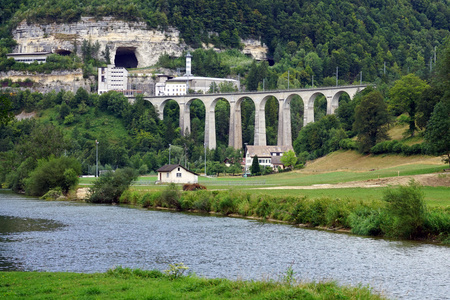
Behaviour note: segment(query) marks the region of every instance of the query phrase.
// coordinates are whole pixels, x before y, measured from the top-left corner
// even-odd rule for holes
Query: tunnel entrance
[[[54,50],[54,52],[55,53],[62,56],[67,56],[71,55],[72,52],[70,50],[64,49],[58,49]]]
[[[135,52],[136,48],[134,47],[119,47],[116,52],[115,61],[115,66],[117,67],[132,68],[137,68],[138,64],[138,61],[136,57]]]

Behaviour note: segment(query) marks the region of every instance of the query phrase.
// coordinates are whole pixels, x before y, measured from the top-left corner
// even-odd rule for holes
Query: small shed
[[[198,183],[198,174],[195,173],[185,168],[179,164],[173,164],[169,165],[165,165],[157,170],[158,174],[158,179],[159,183],[178,183],[182,184],[189,183]]]

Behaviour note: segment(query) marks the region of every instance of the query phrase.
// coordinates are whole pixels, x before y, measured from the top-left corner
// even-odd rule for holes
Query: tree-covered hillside
[[[10,31],[22,20],[40,23],[75,22],[82,16],[110,16],[131,21],[144,20],[150,28],[166,28],[173,25],[180,30],[182,39],[193,48],[193,71],[195,75],[240,78],[243,87],[248,91],[326,86],[360,83],[374,83],[377,88],[368,88],[350,101],[348,95],[342,95],[335,115],[325,116],[327,103],[325,96],[317,97],[314,104],[314,123],[303,126],[304,103],[296,96],[291,103],[291,118],[293,145],[300,162],[322,156],[338,149],[356,149],[363,153],[380,154],[385,153],[450,155],[448,141],[438,138],[449,130],[448,117],[450,82],[450,6],[447,0],[390,1],[386,0],[368,1],[347,0],[297,1],[159,0],[124,1],[0,0],[0,71],[16,70],[38,72],[82,66],[85,77],[95,74],[95,67],[107,63],[99,48],[84,41],[78,58],[74,53],[67,57],[53,56],[43,65],[17,63],[5,57],[15,44]],[[170,153],[172,162],[189,163],[194,170],[202,172],[204,157],[204,140],[205,108],[200,100],[194,100],[191,106],[191,132],[186,136],[180,136],[178,105],[173,101],[166,104],[163,121],[159,119],[154,107],[139,97],[133,105],[115,91],[100,96],[83,91],[40,94],[17,88],[24,84],[0,81],[3,86],[8,85],[14,89],[2,89],[2,105],[9,107],[17,114],[23,110],[37,112],[39,121],[10,121],[6,116],[0,127],[0,182],[17,190],[25,189],[26,180],[41,161],[64,155],[77,158],[84,173],[90,172],[94,162],[95,140],[99,140],[100,164],[115,167],[131,166],[144,174],[167,163]],[[240,152],[228,148],[229,105],[224,99],[216,104],[216,131],[218,148],[208,152],[208,174],[224,172],[223,162],[226,158],[238,165]],[[271,60],[260,62],[253,61],[238,51],[242,47],[241,39],[258,38],[269,47]],[[269,145],[277,144],[279,101],[272,96],[266,103],[266,138]],[[243,143],[253,144],[255,106],[250,98],[242,102]],[[386,129],[394,124],[409,124],[404,141],[389,140]],[[174,58],[167,54],[161,56],[155,70],[160,67],[174,69],[185,66],[184,58]],[[211,85],[211,92],[225,92],[232,87]],[[203,44],[212,45],[227,51],[201,50]],[[45,140],[46,135],[53,143],[53,149]],[[231,173],[239,173],[237,165]]]
[[[240,38],[260,38],[269,48],[275,62],[282,62],[294,56],[308,56],[310,72],[301,61],[291,67],[303,68],[317,77],[318,82],[323,78],[334,76],[337,66],[340,78],[348,82],[358,81],[361,70],[366,81],[373,82],[377,78],[396,73],[403,75],[408,72],[420,72],[422,78],[428,75],[430,60],[434,55],[434,48],[442,45],[444,38],[449,35],[450,25],[450,6],[447,0],[432,0],[402,1],[380,0],[375,1],[355,0],[337,1],[333,0],[315,1],[275,0],[248,1],[216,0],[193,1],[179,0],[108,1],[104,0],[91,1],[85,0],[76,1],[48,0],[1,0],[0,24],[2,24],[2,38],[8,33],[7,24],[13,26],[25,19],[29,22],[45,23],[60,22],[74,22],[84,15],[100,17],[111,16],[131,21],[143,20],[152,28],[173,26],[179,29],[184,40],[194,48],[201,47],[202,43],[211,44],[220,48],[240,48]],[[12,44],[4,39],[0,45],[7,46]]]

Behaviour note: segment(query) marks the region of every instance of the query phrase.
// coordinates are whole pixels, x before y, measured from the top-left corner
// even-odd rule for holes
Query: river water
[[[22,196],[3,190],[0,194],[0,270],[92,272],[103,272],[118,265],[133,268],[166,270],[169,263],[182,262],[198,275],[208,277],[224,277],[232,279],[279,279],[291,265],[300,280],[335,280],[341,284],[368,285],[391,298],[404,299],[450,299],[450,247],[428,244],[361,237],[356,236],[241,219],[133,209],[124,207],[68,202],[50,202]]]

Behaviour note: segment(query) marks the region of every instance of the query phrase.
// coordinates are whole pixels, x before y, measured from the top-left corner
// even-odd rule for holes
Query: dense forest
[[[110,1],[100,0],[93,1],[33,0],[2,0],[0,18],[2,42],[0,46],[10,46],[14,43],[6,38],[13,26],[25,19],[29,22],[45,23],[78,21],[82,15],[101,17],[111,16],[130,21],[144,20],[150,28],[165,28],[173,26],[180,30],[183,40],[194,48],[202,47],[202,43],[211,44],[219,48],[241,48],[241,38],[257,38],[267,45],[275,62],[314,74],[318,83],[327,77],[333,77],[337,66],[341,78],[347,82],[359,80],[361,70],[366,81],[373,82],[379,77],[387,76],[396,78],[409,72],[419,72],[421,77],[427,76],[430,69],[429,64],[434,55],[435,47],[441,46],[450,29],[450,4],[445,0],[395,1],[386,0],[372,1],[355,0],[337,1],[333,0],[315,1],[276,0],[248,1],[213,0],[203,1],[193,1],[177,0]],[[307,55],[306,63],[301,59]]]
[[[449,132],[450,50],[450,6],[446,0],[396,1],[356,1],[294,1],[283,0],[242,1],[214,0],[205,1],[163,0],[122,1],[0,0],[0,71],[23,70],[45,73],[52,69],[72,69],[82,67],[86,75],[95,74],[95,67],[108,63],[105,55],[94,45],[83,42],[79,58],[74,54],[68,57],[53,56],[47,65],[23,65],[5,57],[15,44],[11,34],[11,29],[21,21],[44,23],[77,21],[82,16],[111,16],[130,21],[145,21],[149,28],[165,28],[172,26],[180,30],[183,41],[193,48],[193,73],[200,76],[240,77],[244,88],[251,91],[351,84],[360,82],[374,84],[351,100],[343,95],[335,115],[326,116],[326,98],[318,97],[315,102],[315,122],[303,127],[303,102],[298,98],[291,102],[292,137],[295,151],[301,163],[339,149],[355,149],[362,153],[443,154],[449,155],[449,141],[442,132]],[[10,121],[0,125],[0,182],[17,190],[24,190],[27,178],[42,161],[65,155],[76,158],[80,165],[79,172],[91,174],[95,160],[95,140],[99,142],[100,162],[103,168],[132,167],[143,173],[153,171],[168,162],[169,152],[174,162],[190,165],[193,170],[202,173],[205,151],[203,144],[205,108],[198,99],[191,106],[191,132],[185,136],[180,135],[178,105],[173,101],[166,106],[163,120],[159,120],[157,112],[149,103],[139,98],[132,105],[120,94],[112,92],[100,96],[83,91],[41,94],[15,88],[12,82],[1,83],[10,87],[2,89],[2,109],[7,108],[17,114],[24,110],[37,112],[38,120]],[[216,110],[218,148],[207,152],[209,173],[223,173],[225,169],[222,163],[226,158],[237,164],[241,154],[228,146],[229,103],[219,100]],[[241,39],[256,38],[269,47],[269,61],[255,62],[240,53]],[[266,103],[267,144],[277,144],[278,101],[273,97]],[[254,116],[255,107],[251,100],[245,100],[242,105],[243,142],[253,144]],[[388,140],[387,129],[394,124],[407,124],[406,143]],[[176,69],[185,65],[184,59],[161,55],[157,67]],[[221,53],[200,48],[203,43],[222,49]],[[213,92],[226,91],[229,86],[212,87]],[[237,165],[227,172],[240,173]]]

